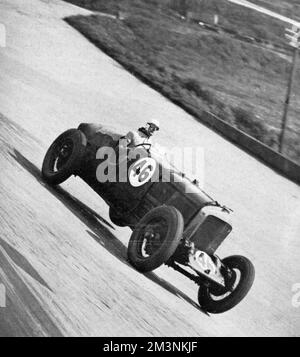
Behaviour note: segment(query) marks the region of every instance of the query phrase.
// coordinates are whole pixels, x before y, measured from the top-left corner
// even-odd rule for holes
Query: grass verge
[[[222,119],[273,148],[277,150],[281,116],[286,88],[286,82],[290,67],[289,59],[273,51],[269,51],[237,40],[222,34],[202,30],[194,23],[183,21],[175,10],[164,1],[160,2],[153,0],[112,1],[96,0],[73,0],[69,2],[97,11],[103,11],[115,14],[122,10],[124,20],[103,17],[98,15],[69,17],[66,21],[83,34],[99,48],[122,64],[126,69],[198,118],[201,118],[202,111],[210,111]],[[300,146],[299,139],[300,125],[297,119],[300,114],[300,108],[297,101],[292,102],[290,114],[291,118],[286,138],[285,154],[295,161],[300,162]]]

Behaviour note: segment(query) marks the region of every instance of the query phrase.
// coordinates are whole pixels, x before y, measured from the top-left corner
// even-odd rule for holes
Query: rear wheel
[[[140,221],[133,231],[129,242],[128,251],[128,260],[138,271],[145,272],[154,270],[164,263],[166,263],[174,253],[182,237],[184,222],[181,214],[174,206],[159,206],[148,212]]]
[[[206,285],[204,284],[200,286],[198,294],[198,299],[200,306],[208,312],[213,313],[222,313],[236,306],[248,293],[254,281],[255,273],[254,267],[250,260],[243,256],[236,255],[234,256],[229,256],[221,261],[228,270],[225,274],[225,286],[224,288],[214,285]]]
[[[79,167],[85,151],[86,141],[84,134],[80,130],[74,129],[69,129],[60,135],[51,145],[46,153],[42,167],[42,176],[47,183],[54,185],[60,184],[74,174]]]

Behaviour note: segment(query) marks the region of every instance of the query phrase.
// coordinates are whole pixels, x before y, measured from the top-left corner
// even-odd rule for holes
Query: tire
[[[48,184],[57,185],[65,181],[73,174],[74,174],[79,167],[85,151],[86,145],[86,139],[84,135],[80,130],[74,129],[69,129],[56,138],[47,151],[42,164],[42,177]]]
[[[151,271],[157,268],[169,260],[174,253],[182,237],[184,227],[184,223],[182,215],[175,207],[163,205],[155,208],[150,211],[142,218],[133,231],[129,241],[128,250],[128,260],[138,271],[143,272]],[[147,250],[146,255],[143,251],[143,246],[145,251]],[[149,239],[145,238],[147,235]]]
[[[109,211],[109,217],[112,222],[113,223],[118,226],[123,227],[127,226],[128,225],[127,223],[114,209],[110,208]]]
[[[246,296],[254,282],[255,274],[255,270],[253,265],[250,260],[243,256],[236,255],[227,257],[222,261],[225,266],[234,271],[238,270],[240,273],[240,278],[237,285],[235,285],[237,278],[237,274],[233,273],[233,281],[229,282],[233,289],[231,292],[228,288],[221,289],[212,287],[214,286],[201,285],[198,292],[198,300],[201,307],[208,312],[213,313],[222,313],[229,310],[235,306]],[[230,293],[222,299],[222,296],[226,294]],[[217,298],[218,300],[214,299],[213,296]]]

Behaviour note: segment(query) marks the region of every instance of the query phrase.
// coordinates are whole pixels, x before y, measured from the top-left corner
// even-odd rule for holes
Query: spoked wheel
[[[73,146],[73,141],[69,139],[67,139],[63,142],[57,144],[53,151],[50,164],[53,170],[53,172],[58,172],[62,167],[67,162],[71,155],[73,150],[74,144]]]
[[[198,301],[202,308],[211,313],[222,313],[232,308],[240,302],[248,293],[254,281],[255,273],[254,267],[250,260],[245,257],[237,255],[235,256],[226,257],[222,262],[225,267],[224,277],[225,279],[225,287],[209,284],[204,284],[200,286],[198,294]]]
[[[42,175],[46,182],[55,185],[62,183],[73,174],[74,174],[80,165],[83,155],[85,151],[86,141],[83,133],[76,129],[70,129],[63,133],[52,143],[45,156],[42,167]]]
[[[128,260],[136,269],[142,272],[145,272],[153,270],[169,260],[169,259],[174,253],[182,237],[184,225],[183,218],[180,212],[175,207],[169,206],[160,206],[153,209],[143,217],[134,230],[129,241],[128,252]]]
[[[147,225],[141,234],[143,235],[138,243],[139,244],[138,249],[142,257],[148,258],[149,257],[159,250],[166,236],[167,232],[167,222],[164,218],[160,217],[159,218],[155,218],[149,221]]]

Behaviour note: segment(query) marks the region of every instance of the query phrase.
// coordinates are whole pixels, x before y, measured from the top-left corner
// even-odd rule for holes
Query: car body
[[[115,149],[123,135],[111,131],[99,124],[89,124],[83,123],[77,128],[83,132],[87,140],[87,149],[78,175],[102,197],[112,209],[118,212],[123,217],[128,226],[134,227],[148,211],[163,204],[173,206],[180,211],[184,219],[184,235],[196,243],[198,248],[212,255],[232,229],[229,209],[221,206],[200,188],[196,181],[191,180],[178,170],[170,165],[166,158],[157,152],[150,152],[144,150],[145,156],[153,158],[157,163],[155,177],[159,176],[155,182],[150,180],[138,187],[132,186],[129,179],[125,182],[99,182],[96,175],[97,169],[102,160],[96,158],[98,149],[108,145]]]

